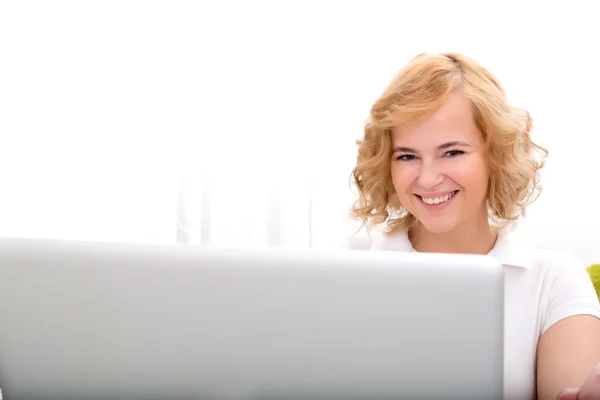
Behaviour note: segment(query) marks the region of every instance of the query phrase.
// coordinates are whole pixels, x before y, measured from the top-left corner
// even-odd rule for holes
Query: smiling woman
[[[496,257],[505,267],[504,381],[506,398],[531,399],[555,399],[562,388],[581,388],[582,395],[591,393],[600,399],[600,387],[594,387],[596,372],[589,373],[600,360],[600,305],[585,269],[569,254],[537,250],[515,237],[509,226],[525,214],[525,207],[533,202],[540,192],[539,173],[548,152],[530,139],[532,120],[528,113],[509,104],[501,85],[487,70],[470,58],[455,53],[419,55],[398,73],[371,109],[370,118],[364,129],[364,138],[358,141],[357,163],[352,174],[359,195],[351,214],[368,227],[384,225],[384,235],[372,237],[371,250],[413,251],[447,253],[486,254]]]
[[[358,159],[353,175],[360,196],[353,210],[353,216],[362,219],[368,225],[386,222],[389,232],[402,231],[418,219],[411,209],[412,199],[406,203],[397,192],[396,181],[399,185],[409,172],[422,171],[420,175],[421,184],[429,187],[416,188],[429,198],[446,189],[435,186],[436,168],[449,167],[461,176],[475,169],[484,174],[478,178],[487,181],[485,174],[489,173],[492,177],[486,190],[489,212],[496,225],[505,226],[525,213],[525,207],[536,199],[539,192],[539,171],[543,166],[548,151],[532,141],[530,135],[532,121],[527,111],[506,104],[503,87],[487,70],[458,54],[436,55],[421,54],[396,75],[384,92],[371,108],[371,116],[365,127],[364,139],[360,141]],[[401,164],[388,162],[391,150]],[[389,218],[398,213],[401,218]]]

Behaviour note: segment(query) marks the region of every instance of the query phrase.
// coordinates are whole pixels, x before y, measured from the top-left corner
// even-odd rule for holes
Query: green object
[[[600,301],[600,264],[593,264],[593,265],[588,266],[587,271],[592,281],[594,287]]]

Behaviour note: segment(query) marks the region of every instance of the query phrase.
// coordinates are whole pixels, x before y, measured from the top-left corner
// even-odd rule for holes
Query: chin
[[[419,223],[429,232],[435,234],[443,234],[451,232],[456,228],[457,224],[453,221],[437,221],[419,220]]]

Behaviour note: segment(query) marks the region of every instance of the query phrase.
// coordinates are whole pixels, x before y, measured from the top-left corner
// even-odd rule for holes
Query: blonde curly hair
[[[443,104],[451,91],[459,89],[470,99],[474,106],[474,116],[476,124],[483,136],[490,176],[486,196],[490,221],[496,226],[505,227],[524,214],[526,206],[536,200],[541,190],[539,173],[549,152],[531,140],[532,119],[527,111],[512,106],[507,102],[504,89],[492,74],[472,59],[457,53],[437,54],[420,54],[411,61],[395,76],[379,98],[371,107],[370,116],[364,127],[364,137],[357,141],[358,148],[357,163],[351,174],[351,181],[358,190],[358,198],[353,205],[350,214],[352,218],[361,219],[368,231],[374,225],[385,224],[387,234],[408,228],[415,222],[415,217],[403,208],[396,195],[391,178],[392,149],[390,132],[394,127],[432,114]]]

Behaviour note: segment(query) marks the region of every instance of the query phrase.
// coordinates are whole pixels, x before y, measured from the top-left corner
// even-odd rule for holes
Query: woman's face
[[[475,124],[471,101],[459,92],[451,94],[443,106],[427,119],[396,127],[391,133],[392,147],[391,176],[397,196],[402,206],[409,212],[431,233],[448,233],[467,223],[481,223],[482,218],[487,219],[486,198],[489,176],[482,134]]]

